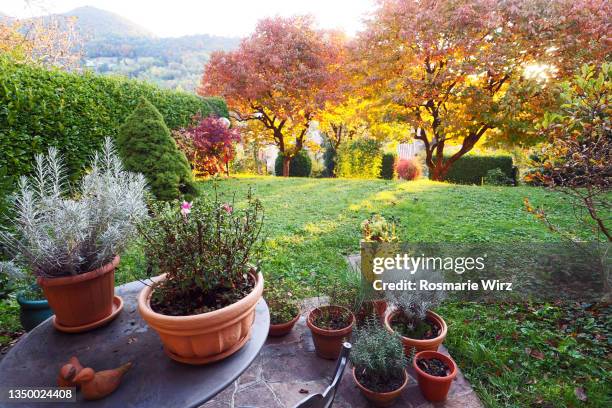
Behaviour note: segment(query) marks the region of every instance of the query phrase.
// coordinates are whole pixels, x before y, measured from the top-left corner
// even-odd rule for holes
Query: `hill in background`
[[[111,12],[86,5],[59,15],[50,15],[36,18],[45,20],[74,17],[76,27],[81,36],[84,56],[82,66],[97,73],[121,75],[131,78],[149,81],[166,88],[194,91],[199,83],[205,63],[209,60],[210,53],[216,50],[232,50],[238,46],[240,39],[236,38],[214,36],[205,34],[170,38],[155,37],[151,32],[123,17]],[[11,18],[0,12],[0,21]]]

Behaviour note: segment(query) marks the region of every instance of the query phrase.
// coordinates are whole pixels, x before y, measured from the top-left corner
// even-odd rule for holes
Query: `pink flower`
[[[181,207],[180,211],[183,216],[187,216],[190,212],[192,207],[192,204],[193,203],[184,201],[181,205]]]
[[[229,214],[231,214],[233,212],[233,208],[230,204],[226,203],[222,205],[221,208]]]

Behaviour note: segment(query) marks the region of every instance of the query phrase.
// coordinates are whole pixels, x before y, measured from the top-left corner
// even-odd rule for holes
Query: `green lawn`
[[[533,206],[544,206],[553,222],[571,228],[575,223],[572,209],[563,196],[540,188],[522,187],[461,186],[427,181],[404,182],[377,180],[309,179],[262,177],[239,177],[216,182],[220,192],[241,201],[250,187],[263,204],[266,212],[262,268],[266,274],[282,275],[303,286],[305,295],[313,295],[317,285],[323,287],[347,267],[343,255],[359,252],[360,222],[373,212],[396,216],[401,224],[399,231],[402,240],[428,242],[515,242],[556,241],[560,239],[524,210],[523,199],[528,196]],[[512,305],[447,303],[440,310],[449,325],[449,335],[445,343],[485,404],[492,407],[513,406],[520,407],[611,406],[610,395],[611,385],[610,308],[592,308],[587,305]],[[123,257],[116,276],[118,284],[144,276],[144,263],[139,246],[136,242]],[[214,181],[200,182],[203,192],[212,193]],[[0,336],[0,343],[9,338]]]

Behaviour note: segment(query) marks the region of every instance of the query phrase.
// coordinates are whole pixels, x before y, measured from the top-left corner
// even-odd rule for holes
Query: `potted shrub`
[[[422,393],[426,399],[432,402],[437,402],[444,401],[446,398],[453,380],[456,376],[458,371],[457,366],[453,359],[443,354],[436,351],[423,351],[416,354],[413,360],[413,366],[416,373],[419,386]]]
[[[408,375],[405,369],[408,361],[404,353],[402,344],[397,336],[390,333],[378,323],[375,317],[367,319],[363,328],[357,328],[351,354],[351,361],[353,365],[353,378],[363,395],[377,407],[387,407],[392,405],[406,387],[408,383]]]
[[[378,278],[373,271],[373,263],[375,258],[380,257],[392,257],[398,252],[399,246],[399,239],[396,232],[398,223],[395,217],[385,217],[379,214],[373,214],[368,218],[361,222],[361,228],[362,238],[360,242],[361,256],[361,274],[370,288],[372,282]],[[378,300],[377,310],[386,309],[386,305],[382,306],[382,303],[387,303],[383,300]]]
[[[319,295],[319,306],[315,308],[308,314],[306,322],[310,330],[312,335],[316,353],[320,357],[334,360],[338,358],[342,348],[342,344],[350,338],[355,322],[355,317],[349,308],[353,306],[355,299],[357,289],[353,283],[339,277],[328,286],[328,298],[329,304],[323,304]],[[319,284],[321,280],[317,280],[317,293],[321,293]]]
[[[440,304],[443,297],[443,292],[439,291],[417,291],[413,292],[402,292],[395,301],[395,309],[385,316],[385,325],[388,330],[399,335],[404,346],[406,355],[409,356],[416,350],[417,352],[427,350],[436,351],[445,338],[447,333],[447,325],[443,318],[429,309]]]
[[[215,191],[214,197],[197,200],[193,204],[184,202],[179,208],[178,204],[160,203],[153,206],[151,218],[141,224],[140,231],[145,243],[145,250],[150,274],[161,274],[153,279],[153,285],[143,287],[138,299],[138,306],[141,316],[159,335],[168,356],[177,361],[190,364],[205,364],[220,360],[236,352],[249,340],[255,316],[255,307],[262,296],[264,284],[263,276],[252,263],[255,248],[258,243],[263,219],[263,210],[260,202],[248,194],[245,208],[237,210],[232,203],[222,203]]]
[[[34,176],[30,179],[22,178],[15,198],[13,223],[10,229],[0,232],[0,240],[15,258],[8,268],[17,267],[22,268],[35,277],[55,315],[54,324],[57,329],[66,332],[82,332],[109,323],[122,309],[122,300],[114,294],[114,271],[119,262],[119,255],[134,234],[136,222],[147,214],[144,198],[146,184],[143,175],[125,172],[110,139],[106,139],[102,153],[94,156],[91,163],[91,169],[81,180],[76,190],[69,196],[64,167],[56,149],[51,147],[48,156],[36,156]]]
[[[270,283],[265,287],[263,296],[267,303],[270,311],[270,321],[269,336],[276,337],[287,335],[293,328],[299,319],[300,315],[300,310],[299,305],[294,296],[294,290],[290,287],[289,283],[282,279],[277,279]]]

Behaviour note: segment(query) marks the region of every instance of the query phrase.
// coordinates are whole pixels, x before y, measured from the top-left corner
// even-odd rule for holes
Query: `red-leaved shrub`
[[[419,162],[413,159],[409,160],[403,159],[398,162],[396,169],[398,175],[401,179],[406,180],[414,180],[421,176],[422,172],[421,171],[421,167]]]

